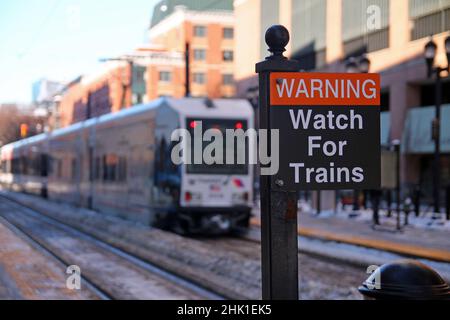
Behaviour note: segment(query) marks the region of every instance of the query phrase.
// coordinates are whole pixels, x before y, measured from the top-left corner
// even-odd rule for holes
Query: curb
[[[334,233],[315,228],[307,227],[298,227],[298,235],[306,237],[338,242],[361,246],[390,252],[412,257],[421,258],[436,261],[450,263],[450,252],[442,250],[410,245],[395,243],[384,240],[377,240],[359,236],[348,235],[340,233]],[[250,223],[254,226],[261,227],[260,220],[256,218],[252,218]]]

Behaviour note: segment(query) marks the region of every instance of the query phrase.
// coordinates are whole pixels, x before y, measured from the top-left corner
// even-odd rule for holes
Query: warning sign
[[[270,74],[270,128],[279,129],[280,143],[279,171],[273,181],[284,181],[281,185],[273,186],[279,189],[290,190],[355,189],[378,189],[380,185],[380,125],[379,121],[380,81],[378,74],[343,74],[276,72]]]

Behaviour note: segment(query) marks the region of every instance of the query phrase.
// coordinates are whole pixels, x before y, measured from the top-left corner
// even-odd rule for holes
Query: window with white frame
[[[206,82],[206,77],[205,73],[201,72],[196,72],[194,73],[193,74],[193,82],[197,84],[205,84]]]
[[[194,49],[193,54],[194,52],[194,60],[203,61],[201,60],[206,60],[206,50],[204,49]]]
[[[160,71],[159,74],[159,81],[164,82],[170,82],[171,80],[171,72],[169,71]]]
[[[222,77],[222,81],[223,85],[232,85],[234,81],[233,74],[223,74]]]
[[[227,27],[223,28],[223,38],[226,39],[233,39],[234,35],[234,29],[230,27]]]
[[[223,56],[223,61],[227,61],[229,62],[233,61],[233,57],[234,55],[232,50],[225,50],[222,52]]]
[[[206,35],[206,26],[194,26],[194,36],[197,37],[205,37]]]

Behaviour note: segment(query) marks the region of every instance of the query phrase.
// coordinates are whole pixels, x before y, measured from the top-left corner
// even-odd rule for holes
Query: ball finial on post
[[[287,59],[283,55],[284,50],[285,52],[285,47],[288,43],[290,38],[288,30],[284,26],[280,25],[274,25],[267,29],[265,36],[265,41],[269,48],[268,51],[272,53],[269,59],[278,58]]]

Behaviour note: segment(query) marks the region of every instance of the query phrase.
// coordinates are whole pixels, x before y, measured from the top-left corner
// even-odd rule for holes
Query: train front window
[[[227,150],[226,137],[226,129],[241,129],[245,132],[247,129],[247,121],[242,119],[210,119],[188,118],[186,121],[186,127],[189,131],[191,135],[191,164],[186,164],[186,172],[192,174],[240,174],[244,175],[248,173],[248,158],[249,154],[248,149],[248,138],[245,139],[245,145],[238,144],[236,138],[233,145],[234,149],[234,159],[233,164],[226,164],[226,155],[233,150]],[[205,163],[203,157],[205,149],[209,145],[214,142],[214,138],[210,141],[202,141],[202,164],[194,164],[194,143],[195,139],[194,132],[201,124],[202,136],[203,137],[204,132],[210,129],[220,130],[222,137],[222,154],[223,164],[215,163],[209,164]],[[245,154],[245,161],[243,164],[239,164],[237,158],[239,154]],[[214,152],[211,153],[215,156]]]

